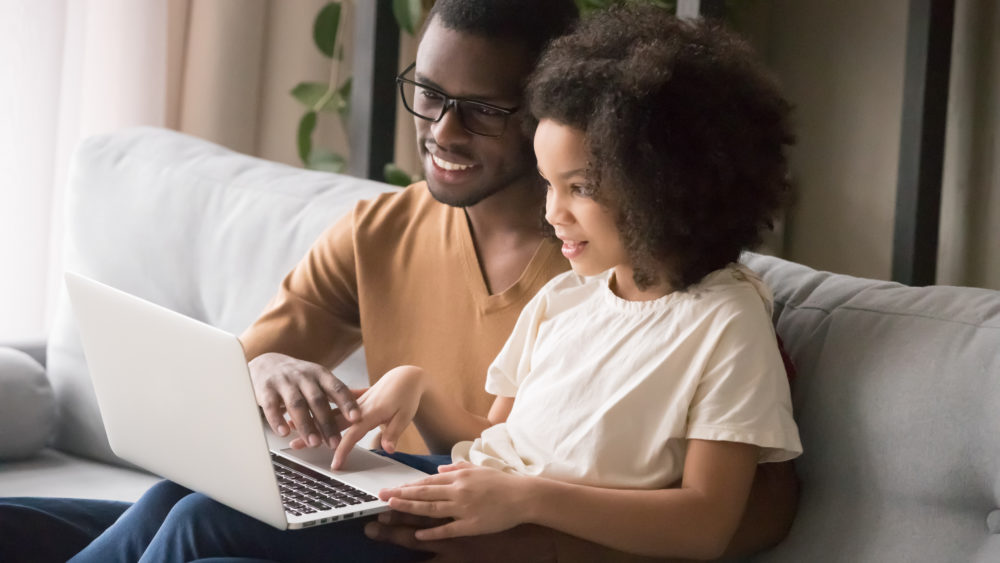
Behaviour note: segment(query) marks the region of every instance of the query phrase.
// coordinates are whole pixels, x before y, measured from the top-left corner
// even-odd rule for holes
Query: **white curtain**
[[[4,115],[0,135],[0,259],[3,271],[0,281],[0,341],[15,342],[44,338],[60,270],[63,190],[69,158],[80,138],[135,124],[165,125],[166,92],[167,0],[3,0],[0,4],[0,105]]]

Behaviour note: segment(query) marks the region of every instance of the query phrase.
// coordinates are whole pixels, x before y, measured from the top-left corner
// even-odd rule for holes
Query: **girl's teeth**
[[[451,171],[460,171],[468,169],[472,167],[472,165],[463,165],[446,161],[435,156],[431,155],[433,160],[436,165],[443,169]]]

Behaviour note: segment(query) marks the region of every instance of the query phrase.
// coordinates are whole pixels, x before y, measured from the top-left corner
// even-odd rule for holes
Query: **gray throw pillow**
[[[10,460],[30,457],[45,446],[54,428],[56,415],[53,393],[43,367],[26,353],[10,348],[0,347],[0,460]]]

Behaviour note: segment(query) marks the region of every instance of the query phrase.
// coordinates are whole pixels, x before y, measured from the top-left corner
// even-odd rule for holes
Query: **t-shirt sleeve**
[[[278,291],[263,313],[240,337],[248,360],[267,352],[278,352],[333,368],[361,345],[361,339],[356,272],[354,229],[356,215],[363,211],[366,202],[360,202],[353,212],[346,215],[331,226],[318,238],[306,255],[284,279]]]
[[[748,443],[761,447],[760,462],[784,461],[798,456],[802,450],[796,425],[793,419],[789,387],[771,323],[761,307],[734,307],[720,319],[716,332],[718,336],[688,411],[687,438]]]
[[[544,315],[547,290],[544,288],[523,307],[513,330],[498,355],[487,370],[485,389],[489,393],[496,396],[514,397],[523,380],[531,370],[531,358],[540,323]]]

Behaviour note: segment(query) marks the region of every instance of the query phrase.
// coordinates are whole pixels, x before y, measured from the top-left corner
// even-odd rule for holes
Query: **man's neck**
[[[500,293],[515,283],[527,267],[543,237],[540,223],[542,209],[544,205],[544,191],[538,185],[515,185],[494,194],[473,206],[465,208],[466,213],[481,272],[489,292],[493,294]]]
[[[544,190],[539,186],[529,182],[521,182],[489,196],[475,205],[465,208],[474,241],[478,244],[494,238],[523,238],[537,241],[541,239],[541,215],[544,204]]]

